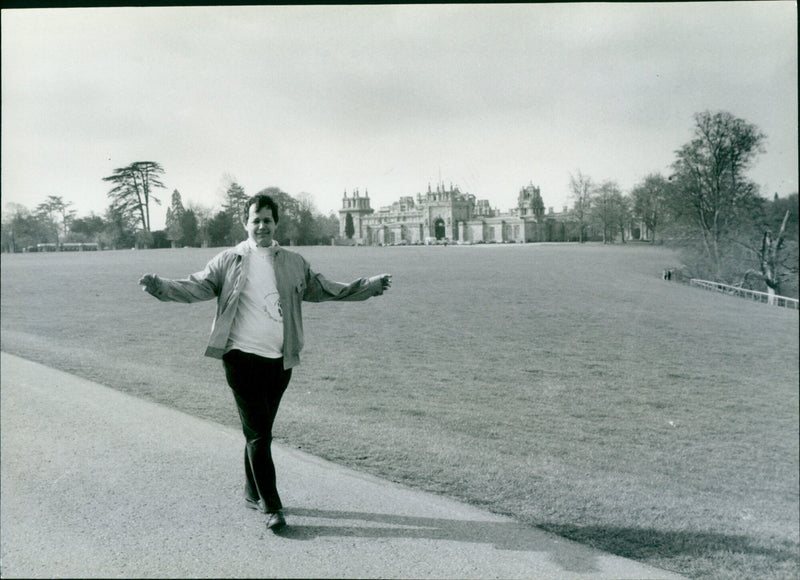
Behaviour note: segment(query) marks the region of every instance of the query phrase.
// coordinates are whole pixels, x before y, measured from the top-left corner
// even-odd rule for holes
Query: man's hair
[[[243,207],[243,213],[244,221],[247,222],[249,218],[250,207],[255,205],[255,211],[256,213],[266,207],[270,209],[272,213],[274,221],[277,223],[279,218],[279,211],[278,206],[272,197],[264,194],[256,194],[258,195],[251,196],[245,203]]]

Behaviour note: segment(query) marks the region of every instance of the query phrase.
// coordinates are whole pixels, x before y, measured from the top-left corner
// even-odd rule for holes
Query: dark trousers
[[[237,350],[232,350],[224,355],[223,360],[227,381],[234,394],[246,442],[244,459],[246,480],[245,492],[248,499],[255,501],[261,500],[263,506],[267,512],[274,512],[283,508],[276,486],[276,476],[271,451],[272,429],[281,398],[286,389],[291,378],[292,370],[283,370],[283,359],[270,359]]]

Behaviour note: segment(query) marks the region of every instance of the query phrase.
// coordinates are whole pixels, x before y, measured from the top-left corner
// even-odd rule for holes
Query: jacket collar
[[[243,256],[251,252],[254,248],[252,242],[248,239],[241,242],[234,247],[233,250],[237,255]],[[283,248],[278,244],[277,240],[273,239],[272,244],[269,249],[272,256],[276,256]]]

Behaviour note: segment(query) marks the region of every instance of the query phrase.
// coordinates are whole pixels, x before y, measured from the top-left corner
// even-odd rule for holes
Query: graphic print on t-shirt
[[[279,293],[277,292],[269,292],[264,297],[264,312],[273,320],[277,322],[283,322],[282,310]]]

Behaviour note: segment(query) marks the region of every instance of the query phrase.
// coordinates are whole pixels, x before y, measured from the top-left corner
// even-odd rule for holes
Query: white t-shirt
[[[250,253],[247,270],[244,274],[245,279],[227,345],[226,350],[237,349],[268,358],[279,358],[283,356],[283,315],[275,275],[271,248],[262,248],[250,241],[249,246]]]

